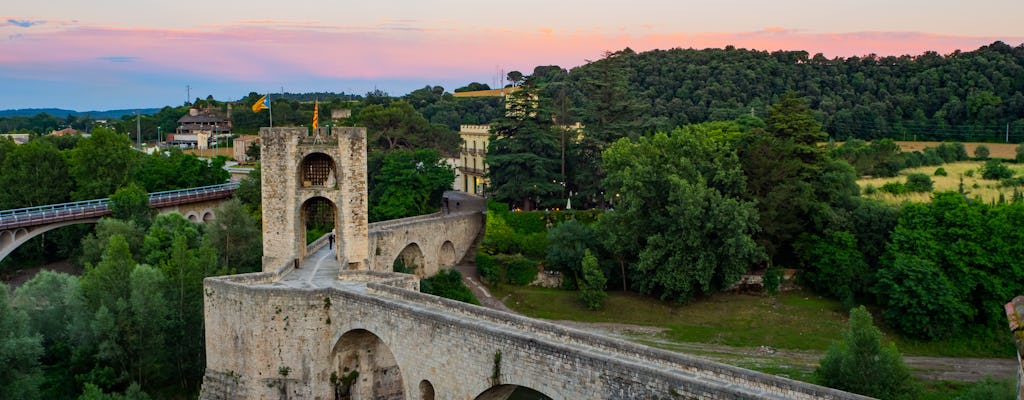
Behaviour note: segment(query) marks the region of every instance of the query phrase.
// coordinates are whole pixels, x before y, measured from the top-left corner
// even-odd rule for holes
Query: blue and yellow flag
[[[252,110],[254,113],[260,111],[264,109],[269,109],[269,102],[266,97],[268,96],[264,95],[252,105]]]
[[[313,114],[312,125],[312,130],[315,132],[318,128],[318,100],[315,102]]]

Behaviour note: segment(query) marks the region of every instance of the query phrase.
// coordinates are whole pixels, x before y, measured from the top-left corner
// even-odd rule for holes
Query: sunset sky
[[[294,0],[290,1],[187,0],[155,2],[114,0],[9,1],[0,10],[0,109],[56,107],[82,111],[179,105],[185,102],[189,85],[192,98],[212,95],[219,100],[235,100],[249,93],[328,91],[362,94],[376,88],[397,96],[427,85],[443,85],[447,91],[474,81],[495,85],[500,71],[519,70],[528,74],[538,65],[559,65],[569,69],[626,47],[639,51],[654,49],[723,47],[727,45],[760,50],[803,50],[828,56],[919,54],[930,49],[946,55],[956,49],[970,51],[999,39],[1014,47],[1024,42],[1024,0],[863,0],[852,2],[793,0],[758,1],[722,0],[697,2],[678,0],[584,1],[389,0],[361,1]]]

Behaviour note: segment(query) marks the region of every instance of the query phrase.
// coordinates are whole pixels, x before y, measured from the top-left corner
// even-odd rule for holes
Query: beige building
[[[463,147],[457,165],[455,182],[453,186],[455,190],[482,196],[487,186],[487,167],[485,163],[485,159],[490,133],[490,125],[460,125],[460,136],[463,140]]]

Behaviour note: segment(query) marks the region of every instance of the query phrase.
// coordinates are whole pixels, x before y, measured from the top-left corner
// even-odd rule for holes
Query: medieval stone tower
[[[311,136],[305,127],[287,127],[283,128],[260,128],[263,237],[263,272],[275,271],[284,264],[297,262],[306,256],[306,232],[308,228],[326,232],[334,229],[336,236],[335,256],[343,269],[357,270],[365,269],[368,264],[368,227],[366,159],[366,129],[361,127],[347,127],[321,128]]]

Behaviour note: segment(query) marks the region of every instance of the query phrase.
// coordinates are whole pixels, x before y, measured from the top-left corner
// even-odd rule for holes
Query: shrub
[[[477,269],[481,277],[489,284],[496,284],[499,280],[499,270],[497,262],[492,256],[484,253],[477,253],[476,260]]]
[[[536,259],[543,259],[546,254],[548,242],[548,236],[547,232],[535,232],[522,237],[521,244],[521,248],[524,255]]]
[[[907,175],[907,180],[903,188],[908,192],[931,192],[933,189],[933,182],[928,175],[921,173],[912,173]]]
[[[878,190],[896,195],[898,195],[906,193],[906,189],[903,183],[897,182],[889,182],[882,185]]]
[[[1015,161],[1018,163],[1024,163],[1024,143],[1020,143],[1015,149],[1016,154]]]
[[[598,310],[603,308],[604,301],[608,294],[604,291],[607,280],[598,264],[596,257],[587,249],[581,263],[583,275],[580,285],[580,298],[590,310]]]
[[[475,297],[470,289],[462,280],[461,274],[455,270],[442,270],[437,275],[420,280],[420,292],[427,293],[458,301],[479,305],[479,301]]]
[[[940,167],[936,169],[934,173],[934,176],[944,176],[942,177],[948,176],[948,174],[946,170],[944,168]]]
[[[851,310],[848,328],[843,331],[842,340],[832,344],[825,357],[820,361],[820,365],[815,374],[821,384],[838,389],[884,399],[901,398],[913,398],[913,388],[910,372],[894,344],[883,346],[881,342],[882,334],[873,323],[871,314],[861,306]]]
[[[968,169],[964,174],[964,176],[971,177],[973,177],[975,171],[972,169]]]
[[[489,214],[487,216],[485,236],[481,244],[481,250],[488,254],[515,253],[520,251],[520,239],[513,229],[508,225],[503,217],[499,214]]]
[[[981,171],[983,179],[990,180],[1009,179],[1015,174],[1012,170],[999,160],[992,159],[986,162]]]
[[[517,254],[509,256],[502,255],[495,258],[499,264],[499,278],[503,283],[507,283],[515,285],[527,285],[531,283],[536,279],[537,271],[537,263],[529,258]]]
[[[1014,381],[1008,380],[997,381],[987,377],[984,381],[977,383],[969,389],[953,399],[956,400],[1016,400],[1016,386]]]
[[[864,188],[863,189],[863,194],[868,195],[874,194],[877,190],[874,185],[870,184],[866,184]]]
[[[990,155],[990,151],[987,146],[983,145],[978,145],[975,150],[974,153],[975,158],[981,160],[987,160]]]

